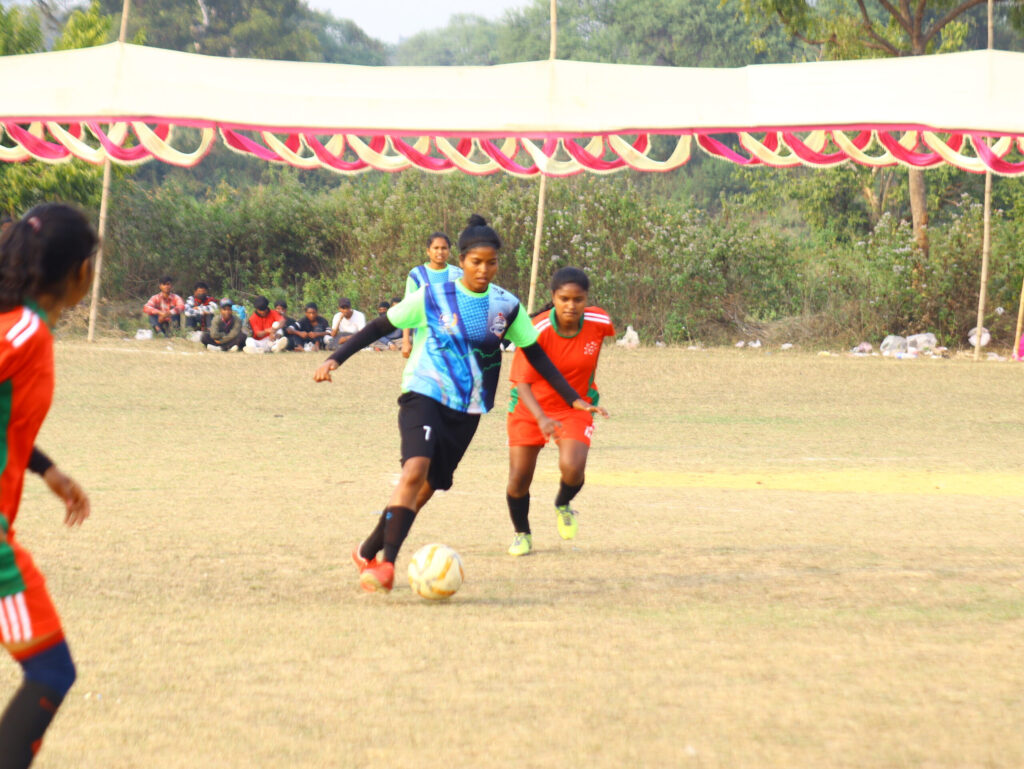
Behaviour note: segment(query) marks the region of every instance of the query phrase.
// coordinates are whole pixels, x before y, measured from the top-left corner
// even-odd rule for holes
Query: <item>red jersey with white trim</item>
[[[580,327],[574,335],[566,337],[559,333],[554,309],[534,317],[533,322],[538,332],[538,342],[559,371],[563,374],[571,386],[589,403],[597,404],[599,395],[594,380],[601,347],[605,338],[614,335],[615,331],[609,315],[598,306],[586,307]],[[510,376],[513,385],[523,382],[529,383],[533,393],[544,411],[549,414],[564,411],[567,407],[564,400],[530,364],[521,349],[516,349]],[[527,413],[525,407],[518,405],[518,393],[513,389],[509,412],[517,408]]]
[[[54,371],[52,337],[48,324],[37,311],[20,305],[14,310],[0,314],[0,469],[0,516],[6,517],[6,528],[13,524],[20,502],[24,477],[37,435],[51,404],[54,387]]]

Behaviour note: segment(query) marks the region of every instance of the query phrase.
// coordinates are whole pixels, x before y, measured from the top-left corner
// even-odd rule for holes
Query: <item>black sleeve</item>
[[[360,350],[368,346],[381,337],[398,329],[388,320],[386,313],[375,318],[353,335],[333,353],[329,356],[328,360],[334,360],[341,366],[347,359]]]
[[[55,464],[47,455],[37,448],[33,447],[28,466],[29,470],[41,476],[51,467]]]
[[[556,391],[570,406],[580,397],[556,367],[539,344],[535,343],[521,348],[528,361],[533,367]]]

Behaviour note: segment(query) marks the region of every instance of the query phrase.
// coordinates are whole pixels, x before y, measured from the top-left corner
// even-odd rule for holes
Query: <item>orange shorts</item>
[[[520,404],[507,416],[508,446],[544,446],[547,441],[533,416]],[[573,409],[567,409],[556,413],[549,413],[550,417],[561,423],[561,427],[554,436],[555,440],[567,439],[579,441],[589,447],[594,429],[592,413]]]
[[[44,650],[63,640],[63,633],[59,617],[47,590],[44,577],[35,565],[30,554],[13,539],[8,539],[7,543],[14,551],[16,565],[26,586],[22,592],[0,597],[0,642],[16,660],[24,659]]]

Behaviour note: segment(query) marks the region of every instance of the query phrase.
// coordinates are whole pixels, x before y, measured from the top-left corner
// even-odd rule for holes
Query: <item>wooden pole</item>
[[[530,283],[527,306],[527,312],[532,313],[534,308],[540,251],[542,239],[546,189],[546,177],[541,169],[533,253],[532,258]],[[557,49],[557,0],[550,0],[550,35],[549,60],[555,60]]]
[[[1016,359],[1022,333],[1022,327],[1024,327],[1024,280],[1022,280],[1021,292],[1020,294],[1018,314],[1014,340],[1013,355]]]
[[[985,309],[991,245],[991,200],[992,178],[991,171],[986,171],[983,222],[982,262],[977,317],[974,356],[975,361],[980,360],[981,355],[982,331]]]
[[[986,170],[983,215],[982,263],[977,315],[976,332],[974,351],[974,361],[980,360],[983,322],[985,309],[991,247],[991,212],[992,178],[991,170]],[[987,41],[989,51],[994,48],[994,0],[988,0],[987,7],[988,32]]]
[[[95,338],[95,332],[101,283],[101,276],[107,226],[107,218],[111,181],[111,162],[108,155],[104,160],[101,199],[98,228],[99,244],[95,259],[94,276],[90,302],[89,320],[87,338],[88,342],[93,342]],[[122,15],[119,32],[118,42],[124,43],[126,38],[127,25],[130,8],[130,0],[123,0]]]

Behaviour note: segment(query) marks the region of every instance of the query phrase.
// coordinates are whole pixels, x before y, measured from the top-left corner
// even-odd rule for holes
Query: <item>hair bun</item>
[[[473,214],[469,217],[467,225],[468,227],[487,226],[487,221],[483,217],[478,214]]]

